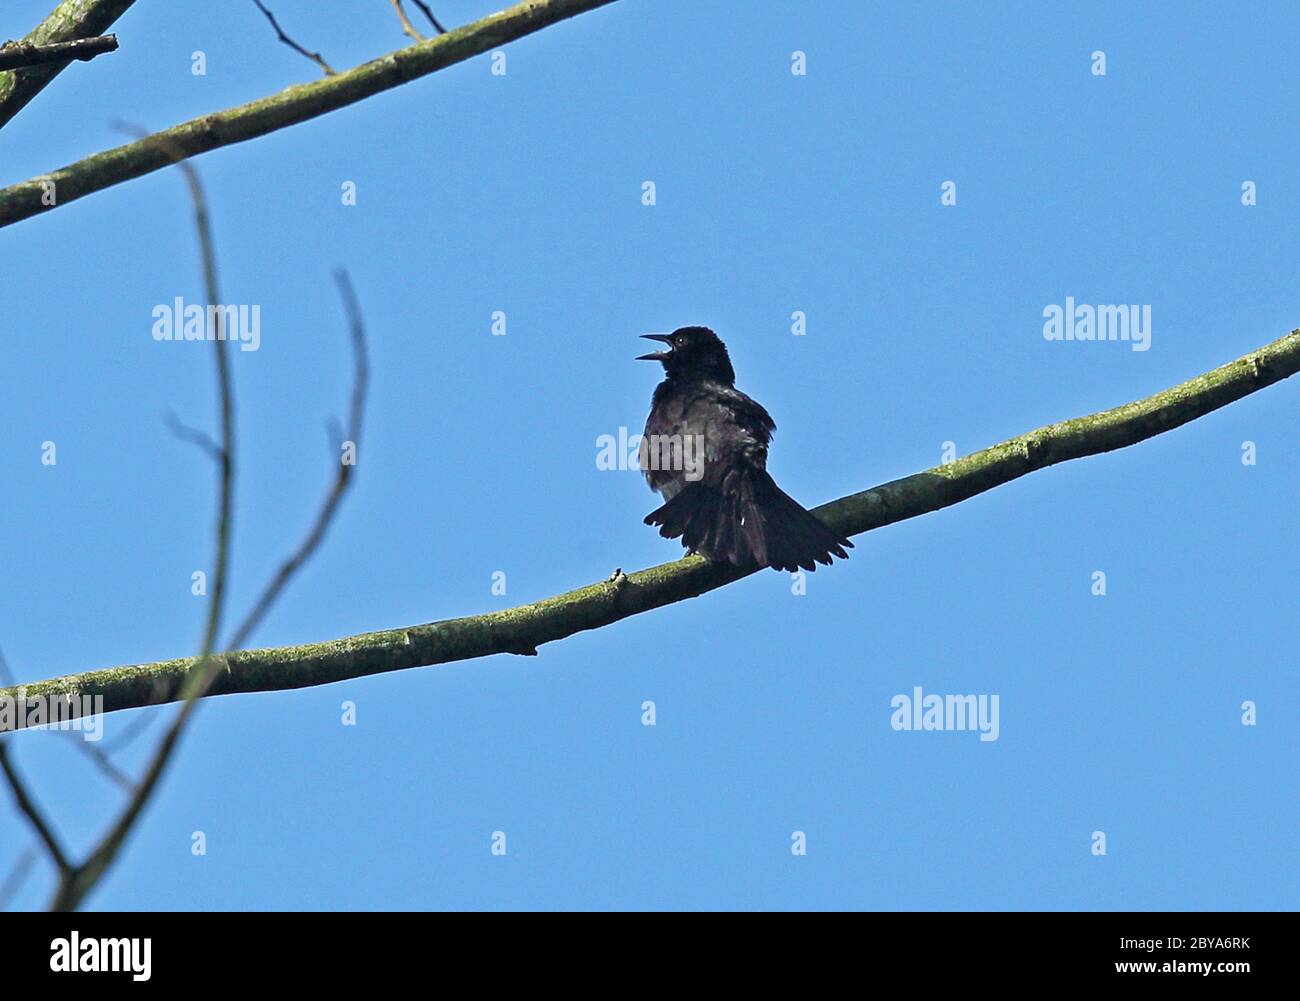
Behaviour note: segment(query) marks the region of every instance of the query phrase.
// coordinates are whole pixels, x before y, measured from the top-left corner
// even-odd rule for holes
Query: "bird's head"
[[[735,376],[725,345],[711,329],[701,326],[688,326],[677,329],[670,334],[646,334],[641,336],[666,344],[668,349],[641,356],[637,359],[662,362],[667,378],[700,379],[711,379],[730,385],[734,384]]]

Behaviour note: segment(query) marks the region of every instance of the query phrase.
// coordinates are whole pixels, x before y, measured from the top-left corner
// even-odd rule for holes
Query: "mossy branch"
[[[713,590],[748,574],[693,556],[628,575],[617,572],[608,580],[535,603],[485,614],[301,645],[220,654],[223,668],[209,692],[213,695],[302,688],[381,673],[505,653],[536,654],[538,646]],[[1146,399],[1091,415],[1046,426],[957,460],[823,505],[815,512],[832,527],[849,536],[946,507],[1048,466],[1125,447],[1185,424],[1300,371],[1300,329],[1241,358]],[[101,695],[107,712],[175,701],[196,658],[98,670],[0,690],[0,698]],[[831,572],[852,573],[852,565]]]
[[[273,96],[185,122],[152,136],[92,156],[47,174],[0,190],[0,226],[6,226],[66,204],[84,196],[174,164],[177,153],[186,158],[252,139],[334,111],[463,61],[575,15],[614,2],[610,0],[528,0],[473,23],[398,50],[350,70],[312,83],[293,86]],[[48,198],[51,183],[56,197]]]
[[[57,6],[22,42],[27,45],[46,46],[101,35],[133,4],[135,0],[62,0]],[[0,129],[4,126],[68,65],[65,61],[0,73]]]

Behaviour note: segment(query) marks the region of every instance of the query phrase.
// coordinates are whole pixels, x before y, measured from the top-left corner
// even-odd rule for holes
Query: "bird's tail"
[[[657,526],[664,538],[680,538],[687,548],[717,562],[727,562],[740,567],[766,567],[792,572],[801,568],[814,572],[817,563],[830,565],[833,555],[845,559],[852,542],[838,535],[779,488],[765,470],[746,469],[730,473],[719,489],[699,481],[687,484],[678,494],[647,516],[644,523]]]

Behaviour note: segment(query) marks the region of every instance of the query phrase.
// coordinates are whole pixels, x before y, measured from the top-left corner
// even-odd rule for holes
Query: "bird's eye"
[[[679,336],[673,339],[673,343],[674,347],[680,347],[684,345],[685,340],[683,336]]]

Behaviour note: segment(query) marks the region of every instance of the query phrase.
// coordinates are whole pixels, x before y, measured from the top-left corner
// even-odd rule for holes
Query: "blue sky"
[[[1300,326],[1296,13],[1279,4],[914,5],[624,2],[509,44],[504,77],[482,56],[332,115],[197,159],[211,201],[225,300],[261,306],[261,349],[234,354],[240,453],[231,614],[237,619],[305,529],[333,471],[326,423],[346,408],[351,358],[330,269],[348,266],[367,317],[374,380],[355,488],[322,549],[252,640],[289,645],[517,605],[680,554],[640,521],[657,503],[636,472],[596,469],[596,437],[641,428],[655,379],[636,334],[704,322],[728,342],[741,386],[777,418],[769,469],[808,506],[917,471],[1041,425],[1134,400],[1219,365]],[[1046,470],[952,508],[860,537],[849,561],[811,576],[801,597],[775,572],[517,657],[503,656],[293,692],[222,698],[206,703],[128,851],[88,904],[98,909],[483,908],[1279,909],[1297,905],[1295,604],[1298,384],[1284,383],[1144,445]],[[214,476],[202,454],[168,434],[163,415],[212,428],[211,362],[202,346],[151,339],[154,306],[202,296],[190,210],[180,175],[163,171],[5,230],[3,402],[0,645],[21,680],[193,653],[205,610],[189,579],[210,560]],[[251,3],[139,4],[116,24],[121,51],[71,68],[0,134],[5,185],[121,142],[117,118],[157,129],[316,77],[316,68],[278,43]],[[32,733],[14,742],[20,763],[67,841],[82,852],[107,824],[120,796],[66,740]],[[275,1],[284,29],[343,69],[404,43],[387,3]],[[1066,300],[1151,306],[1152,345],[1045,341],[1042,310]],[[890,700],[919,686],[927,693],[998,695],[1000,735],[892,730]],[[0,13],[0,38],[24,35],[51,3],[19,0]],[[0,819],[2,871],[31,839],[7,811]],[[495,9],[476,0],[439,0],[439,19],[460,25]],[[53,878],[41,868],[13,905],[42,906]],[[160,729],[158,720],[121,760],[136,766]],[[39,463],[44,440],[57,442],[57,467]],[[342,702],[356,703],[357,726],[340,725]],[[108,718],[108,740],[137,714]]]

